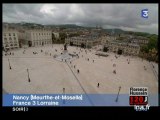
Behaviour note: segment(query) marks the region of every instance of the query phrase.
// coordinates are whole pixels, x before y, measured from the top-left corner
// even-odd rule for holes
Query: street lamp
[[[28,78],[28,82],[30,82],[29,71],[27,68]]]
[[[65,88],[63,88],[63,94],[65,94]],[[63,104],[65,104],[65,98],[63,101]]]
[[[120,85],[119,89],[116,100],[114,101],[118,102],[118,98],[121,87]]]
[[[12,69],[10,63],[10,62],[8,57],[9,67],[11,69]]]
[[[65,94],[65,88],[63,88],[63,94]]]

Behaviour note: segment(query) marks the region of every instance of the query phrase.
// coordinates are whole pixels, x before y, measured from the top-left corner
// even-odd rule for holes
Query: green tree
[[[154,47],[157,51],[158,49],[158,36],[156,35],[151,35],[149,38],[148,49],[153,49]]]
[[[148,53],[149,51],[149,50],[147,45],[143,45],[142,47],[141,45],[141,52]]]
[[[65,42],[65,38],[67,38],[67,34],[65,33],[59,33],[60,40],[61,40],[63,44]]]
[[[155,60],[157,60],[158,52],[155,48],[151,49],[149,51],[149,60],[157,61]]]
[[[52,45],[56,39],[54,33],[52,33]]]

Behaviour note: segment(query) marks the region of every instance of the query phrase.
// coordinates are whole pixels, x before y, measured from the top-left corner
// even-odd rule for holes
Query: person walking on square
[[[99,89],[100,84],[98,82],[97,86]]]
[[[146,66],[144,66],[144,70],[147,70]]]
[[[114,70],[113,73],[116,74],[116,70]]]

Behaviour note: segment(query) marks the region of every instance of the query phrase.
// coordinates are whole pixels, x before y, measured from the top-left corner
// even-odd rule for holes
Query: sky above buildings
[[[133,31],[146,32],[156,34],[158,34],[158,4],[3,4],[3,22],[11,22],[15,23],[22,22],[29,22],[41,24],[45,25],[50,24],[73,24],[85,26],[94,26],[98,25],[104,28],[119,28],[124,30]],[[148,19],[144,18],[141,17],[141,10],[147,8],[148,10]]]

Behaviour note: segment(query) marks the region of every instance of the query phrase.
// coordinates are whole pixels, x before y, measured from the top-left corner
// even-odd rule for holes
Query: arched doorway
[[[73,46],[73,42],[70,42],[70,46]]]
[[[117,54],[121,55],[123,53],[122,49],[118,49],[118,50]]]
[[[108,47],[104,47],[103,50],[103,52],[106,52],[110,49]]]
[[[86,47],[84,43],[81,43],[81,48],[85,48]]]
[[[32,47],[32,41],[28,41],[28,46],[31,47]]]

